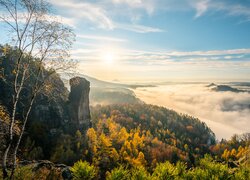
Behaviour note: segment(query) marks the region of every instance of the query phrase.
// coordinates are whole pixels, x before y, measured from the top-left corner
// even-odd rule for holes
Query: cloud
[[[232,16],[239,16],[243,17],[247,20],[250,20],[250,7],[247,6],[240,3],[242,2],[238,1],[229,1],[221,0],[223,1],[209,0],[189,0],[190,5],[196,10],[196,13],[195,18],[201,17],[203,15],[207,12],[209,11],[218,12],[223,12],[227,15]]]
[[[51,3],[61,9],[57,12],[62,13],[61,16],[65,17],[65,22],[72,25],[80,25],[87,22],[91,25],[95,27],[107,30],[121,29],[135,32],[142,33],[163,32],[161,28],[146,26],[145,24],[141,24],[141,19],[147,15],[154,16],[155,13],[166,11],[189,11],[195,8],[195,18],[199,18],[208,12],[222,12],[230,16],[238,16],[243,17],[247,20],[250,20],[250,8],[241,4],[237,2],[232,3],[224,0],[219,2],[214,0],[180,0],[182,1],[165,0],[117,0],[91,1],[68,0],[60,1],[55,0],[51,0]],[[70,15],[75,20],[74,24],[67,19]],[[119,19],[123,19],[122,21]]]
[[[245,6],[239,3],[230,4],[225,2],[223,3],[224,2],[218,3],[219,2],[212,4],[211,3],[211,7],[216,10],[220,11],[224,11],[225,12],[229,15],[234,16],[240,16],[244,17],[248,20],[250,20],[250,7]]]
[[[250,54],[250,49],[230,49],[228,50],[219,50],[203,51],[189,51],[191,52],[183,51],[175,51],[167,53],[170,55],[179,56],[207,56],[222,55],[226,55],[243,54]]]
[[[250,56],[250,49],[231,49],[229,50],[224,50],[202,51],[174,51],[162,52],[144,51],[128,50],[125,55],[124,59],[131,60],[137,60],[146,63],[154,64],[157,65],[172,62],[184,64],[185,63],[191,65],[189,64],[205,65],[209,67],[214,67],[212,66],[220,65],[220,66],[224,64],[224,66],[233,65],[238,65],[240,66],[242,64],[238,64],[242,61],[250,61],[249,54]],[[213,63],[210,62],[212,61]]]
[[[151,104],[161,105],[178,111],[179,112],[186,113],[199,118],[203,121],[205,121],[215,133],[218,138],[229,138],[235,133],[239,133],[250,132],[250,125],[249,127],[250,119],[250,94],[248,93],[219,92],[214,92],[205,87],[206,84],[180,84],[174,84],[161,86],[154,88],[140,88],[135,90],[136,95],[147,103],[153,103]]]
[[[134,9],[144,9],[147,13],[152,15],[154,12],[163,11],[169,11],[173,10],[180,11],[186,11],[191,9],[195,9],[195,18],[198,18],[209,12],[222,12],[230,16],[240,16],[246,18],[246,20],[250,20],[250,8],[241,1],[233,1],[223,0],[219,1],[215,0],[181,0],[177,1],[169,0],[143,0],[145,1],[139,0],[113,0],[111,1],[115,4],[126,5],[131,8]]]
[[[188,67],[215,68],[250,68],[250,49],[236,49],[224,50],[202,51],[168,51],[164,52],[133,50],[129,49],[119,48],[119,52],[117,54],[117,61],[122,64],[138,65],[142,65],[143,67],[148,66],[155,66],[159,68],[159,66],[163,66],[174,65],[184,67],[184,66]],[[126,39],[115,38],[111,37],[102,36],[86,35],[78,35],[79,38],[91,39],[91,40],[103,42],[126,42]],[[86,46],[86,49],[96,50],[100,52],[105,46],[102,47],[101,45],[94,47],[91,45],[90,47]],[[96,57],[100,55],[93,51],[88,53],[88,57],[94,57],[90,59],[97,59]],[[113,46],[109,51],[116,51]],[[86,59],[83,57],[79,57],[79,59]],[[72,54],[76,57],[74,53]]]
[[[100,28],[113,30],[114,26],[112,19],[108,16],[106,11],[102,8],[97,5],[90,3],[84,2],[80,2],[69,0],[57,1],[59,0],[51,0],[50,2],[54,5],[58,6],[65,9],[65,11],[64,12],[69,14],[75,18],[82,21],[84,19],[89,21],[97,25]]]
[[[85,39],[88,39],[97,41],[101,41],[114,42],[124,42],[128,41],[126,39],[118,38],[111,37],[105,36],[88,35],[84,35],[78,34],[77,37]]]
[[[208,9],[209,1],[211,0],[199,0],[197,1],[197,0],[192,2],[195,2],[191,4],[196,10],[196,14],[195,17],[197,18],[203,15]]]
[[[114,0],[110,2],[105,0],[104,3],[91,3],[91,1],[87,2],[87,1],[83,2],[74,0],[66,0],[62,1],[52,0],[51,2],[52,4],[66,10],[61,12],[66,16],[71,16],[80,24],[83,20],[87,20],[95,25],[99,28],[106,29],[106,30],[121,29],[141,33],[160,32],[164,32],[161,29],[138,24],[136,23],[130,23],[139,17],[134,11],[131,16],[131,17],[127,15],[126,11],[126,16],[131,18],[129,23],[119,23],[115,22],[112,18],[112,13],[115,12],[117,14],[113,14],[114,17],[121,16],[120,12],[124,12],[124,4],[128,5],[131,8],[141,9],[145,9],[148,13],[153,12],[154,6],[151,0],[146,1],[134,0],[136,1],[124,0]],[[122,5],[117,7],[112,7],[112,3]],[[109,10],[114,8],[114,11]],[[118,10],[115,9],[118,8]]]
[[[152,14],[154,11],[156,7],[156,0],[112,0],[113,3],[116,4],[126,5],[130,7],[130,8],[137,9],[144,9],[148,14]]]
[[[54,21],[62,23],[71,27],[76,28],[76,22],[73,18],[69,18],[58,15],[49,15],[45,18],[50,21]]]
[[[135,32],[140,33],[144,33],[159,32],[165,32],[161,29],[152,27],[142,25],[134,24],[117,24],[117,28],[118,28],[126,30]]]
[[[86,54],[93,53],[97,52],[97,50],[91,49],[73,49],[75,50],[71,50],[71,53],[75,55],[80,54]]]

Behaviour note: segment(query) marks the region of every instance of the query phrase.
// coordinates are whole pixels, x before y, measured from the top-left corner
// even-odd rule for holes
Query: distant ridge
[[[96,78],[83,74],[79,73],[74,73],[74,76],[77,76],[82,77],[86,79],[91,82],[91,87],[95,87],[112,88],[131,88],[135,89],[141,87],[156,87],[155,85],[141,84],[126,84],[115,82],[111,82],[100,80]],[[65,82],[67,82],[67,78],[62,77],[62,80],[63,78]]]
[[[228,85],[217,85],[213,83],[210,84],[205,87],[207,87],[211,88],[211,90],[218,92],[225,92],[225,91],[238,93],[241,92],[248,92],[250,91],[241,90],[237,88],[234,88]]]

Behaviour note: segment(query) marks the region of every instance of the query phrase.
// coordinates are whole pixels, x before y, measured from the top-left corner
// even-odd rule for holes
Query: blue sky
[[[74,29],[76,36],[76,41],[72,50],[72,58],[79,60],[78,71],[88,75],[107,80],[117,79],[123,81],[167,81],[180,80],[199,81],[203,80],[214,81],[241,81],[250,80],[250,1],[242,0],[140,0],[50,0],[54,15],[63,22]]]

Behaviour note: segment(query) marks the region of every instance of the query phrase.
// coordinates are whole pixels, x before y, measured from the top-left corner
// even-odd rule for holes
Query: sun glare
[[[104,53],[102,58],[105,63],[108,64],[112,64],[114,61],[115,57],[114,53],[110,52],[105,52],[107,53]]]

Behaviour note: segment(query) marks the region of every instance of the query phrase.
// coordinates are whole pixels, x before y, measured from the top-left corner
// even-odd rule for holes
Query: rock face
[[[71,79],[70,80],[70,84],[71,88],[69,96],[69,110],[71,119],[71,123],[78,129],[86,130],[87,129],[92,126],[91,125],[89,103],[89,96],[90,86],[90,82],[88,81],[84,78],[79,77],[75,77]]]

